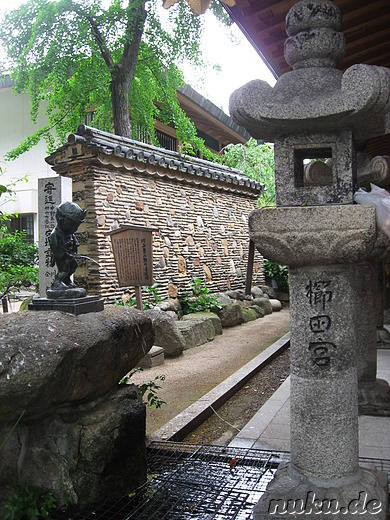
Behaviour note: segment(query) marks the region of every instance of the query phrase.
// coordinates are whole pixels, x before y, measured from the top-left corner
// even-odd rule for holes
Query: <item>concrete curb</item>
[[[148,444],[155,441],[180,441],[212,415],[213,411],[217,409],[221,406],[233,395],[241,388],[258,372],[273,359],[287,348],[290,343],[290,332],[282,337],[237,371],[209,392],[155,432],[148,441]]]

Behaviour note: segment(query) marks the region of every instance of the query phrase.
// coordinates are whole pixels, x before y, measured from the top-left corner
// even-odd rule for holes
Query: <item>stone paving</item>
[[[233,440],[229,446],[233,447],[266,449],[290,451],[290,376]],[[390,460],[390,417],[377,417],[365,415],[359,417],[359,456],[364,457],[385,459]],[[378,377],[390,381],[390,349],[378,349]]]

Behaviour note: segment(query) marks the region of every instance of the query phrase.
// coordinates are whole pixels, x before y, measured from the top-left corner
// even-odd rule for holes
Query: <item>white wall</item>
[[[36,125],[32,124],[30,118],[30,103],[28,94],[21,94],[15,95],[11,87],[0,88],[0,166],[4,172],[0,179],[0,184],[7,184],[13,180],[22,178],[27,174],[27,181],[18,182],[14,189],[16,193],[15,201],[11,201],[1,206],[0,210],[9,213],[34,214],[34,238],[38,239],[37,215],[38,209],[38,178],[42,178],[55,176],[54,172],[44,159],[47,155],[46,142],[41,142],[37,145],[14,161],[10,162],[4,162],[4,154],[14,148],[24,139],[47,122],[46,117],[41,115]]]

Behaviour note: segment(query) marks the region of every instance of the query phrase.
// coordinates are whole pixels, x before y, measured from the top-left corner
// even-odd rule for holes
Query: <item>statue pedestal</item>
[[[101,296],[86,296],[86,297],[70,299],[59,299],[35,298],[28,306],[28,310],[51,311],[58,311],[67,312],[77,316],[78,315],[93,312],[99,312],[104,310],[104,300],[99,297]]]
[[[385,474],[380,472],[361,468],[354,478],[334,480],[330,488],[329,483],[308,479],[297,472],[290,464],[278,470],[275,477],[268,486],[266,491],[254,509],[254,520],[277,519],[283,519],[287,517],[291,519],[310,518],[323,518],[330,517],[337,520],[358,518],[386,518],[386,494],[387,478]]]
[[[253,212],[249,219],[250,236],[264,257],[289,266],[291,329],[291,462],[286,468],[279,470],[255,509],[254,520],[285,517],[287,507],[288,517],[299,518],[305,513],[311,518],[329,509],[338,507],[332,518],[352,518],[356,513],[352,506],[366,500],[359,515],[367,517],[373,514],[370,508],[375,507],[376,519],[386,519],[387,503],[386,479],[380,472],[359,468],[358,415],[358,368],[359,346],[356,338],[355,321],[358,290],[356,265],[371,257],[376,245],[375,207],[346,205],[330,206],[284,207]],[[306,504],[311,501],[311,514],[305,510]]]

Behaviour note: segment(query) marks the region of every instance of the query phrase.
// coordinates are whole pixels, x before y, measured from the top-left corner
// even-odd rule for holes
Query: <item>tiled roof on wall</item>
[[[174,172],[183,172],[197,179],[203,178],[221,182],[234,189],[244,188],[246,192],[252,192],[252,196],[259,196],[260,192],[264,190],[264,186],[258,182],[250,179],[239,170],[234,169],[194,157],[182,155],[178,153],[103,131],[84,125],[80,125],[76,134],[70,134],[68,138],[68,146],[74,144],[82,144],[87,145],[90,151],[96,151],[108,156],[132,160],[140,163],[158,166],[170,173],[169,177],[175,176]],[[46,159],[52,165],[56,152]]]

